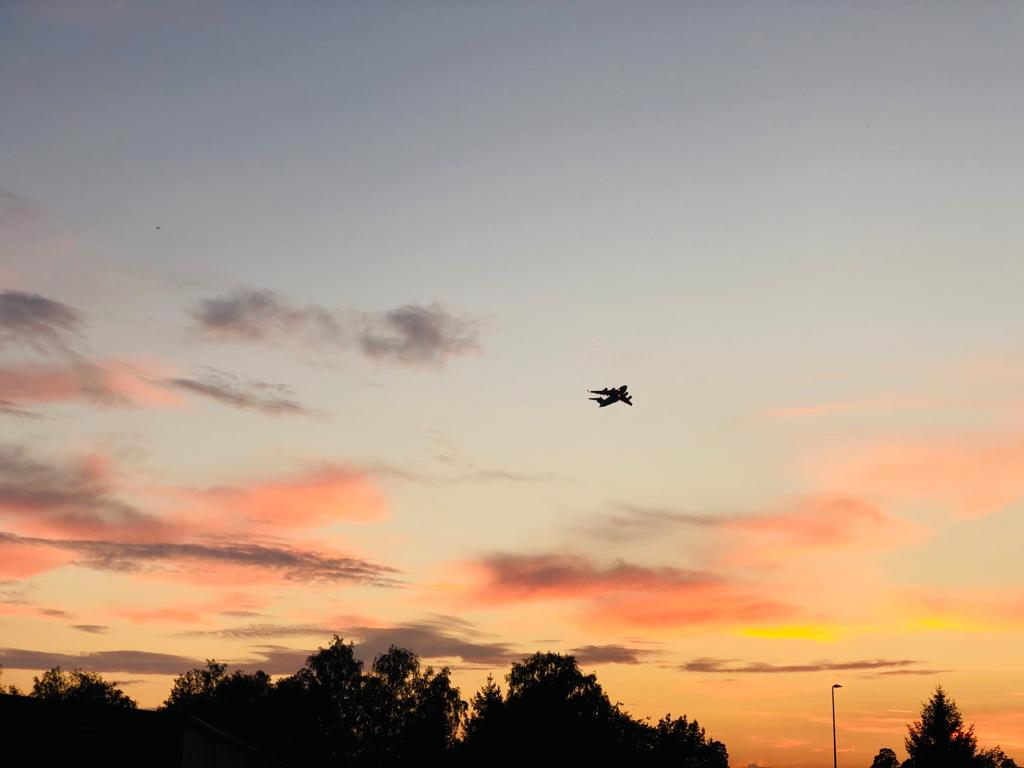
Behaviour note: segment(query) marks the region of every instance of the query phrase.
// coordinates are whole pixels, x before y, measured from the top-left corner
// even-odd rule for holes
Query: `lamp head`
[[[844,687],[840,684],[833,684],[832,687],[834,689]]]

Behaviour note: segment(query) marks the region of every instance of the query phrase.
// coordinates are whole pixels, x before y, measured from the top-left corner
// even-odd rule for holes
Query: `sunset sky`
[[[366,660],[395,642],[452,669],[464,697],[525,653],[571,651],[633,715],[688,714],[728,746],[732,766],[827,766],[832,762],[830,686],[837,681],[839,766],[866,768],[881,746],[902,750],[906,725],[940,682],[975,724],[979,742],[1024,759],[1024,107],[1024,5],[1018,2],[487,2],[0,2],[0,658],[4,683],[25,686],[52,664],[96,670],[150,708],[166,697],[173,675],[210,658],[287,675],[336,631]],[[635,404],[596,409],[587,389],[628,384]]]

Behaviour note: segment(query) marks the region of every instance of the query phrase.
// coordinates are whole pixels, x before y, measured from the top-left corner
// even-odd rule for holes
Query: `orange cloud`
[[[115,487],[109,460],[100,453],[88,454],[73,461],[53,462],[36,459],[22,448],[0,446],[0,521],[11,529],[30,536],[117,537],[124,541],[135,541],[174,535],[173,526],[165,521],[143,511],[120,497]]]
[[[363,471],[338,465],[326,464],[315,469],[281,479],[234,486],[218,486],[200,490],[183,488],[168,490],[171,496],[195,507],[186,515],[197,524],[202,520],[207,529],[243,529],[253,533],[315,527],[340,522],[369,522],[383,519],[386,515],[386,502],[378,488]]]
[[[10,541],[0,537],[0,577],[9,578],[24,578],[58,568],[70,562],[74,558],[71,553],[54,550],[41,550],[37,547],[20,543],[16,541]]]
[[[609,592],[664,591],[675,590],[716,581],[711,574],[668,567],[654,568],[617,561],[607,565],[599,565],[582,556],[562,554],[523,555],[511,554],[497,554],[465,567],[476,584],[472,598],[482,603],[553,599],[577,599],[595,597]]]
[[[132,486],[130,480],[117,476],[108,458],[96,452],[73,461],[49,462],[32,457],[23,448],[0,446],[0,541],[10,553],[3,566],[13,574],[36,573],[72,563],[86,567],[178,581],[240,584],[293,582],[395,585],[394,569],[368,561],[328,545],[318,527],[341,521],[366,521],[384,517],[384,498],[364,472],[331,464],[283,479],[205,489]]]
[[[575,617],[590,629],[666,628],[671,629],[710,625],[731,626],[791,619],[798,613],[795,609],[772,598],[762,598],[748,587],[730,583],[712,573],[668,567],[649,567],[618,561],[603,566],[581,556],[560,554],[532,555],[498,554],[461,568],[472,582],[464,596],[474,605],[544,601],[574,601]]]
[[[801,551],[816,555],[824,551],[846,548],[858,550],[875,550],[907,545],[923,540],[927,532],[910,522],[886,513],[861,499],[837,495],[821,495],[803,499],[772,512],[726,519],[721,526],[735,534],[729,542],[730,552],[724,560],[730,563],[762,563],[785,562]]]
[[[865,496],[903,502],[934,502],[950,507],[962,516],[973,517],[995,512],[1023,498],[1020,478],[1024,475],[1024,439],[1014,436],[973,435],[954,440],[891,441],[866,446],[844,459],[830,462],[818,470],[826,487],[852,489]]]
[[[685,629],[691,627],[733,627],[790,620],[801,614],[796,607],[768,597],[763,597],[737,586],[709,584],[684,590],[674,590],[666,594],[628,593],[602,596],[593,601],[583,612],[582,619],[586,626],[605,630],[650,629]]]

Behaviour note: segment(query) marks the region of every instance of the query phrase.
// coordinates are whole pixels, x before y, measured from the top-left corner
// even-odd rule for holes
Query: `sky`
[[[571,652],[636,717],[687,714],[728,746],[732,766],[827,766],[831,758],[831,684],[836,690],[839,765],[866,766],[881,746],[903,752],[905,728],[940,682],[975,724],[980,743],[1024,758],[1024,597],[1018,545],[1024,535],[1024,257],[1023,6],[1017,2],[485,2],[246,3],[5,1],[0,6],[0,649],[4,683],[24,686],[50,665],[97,670],[149,708],[163,701],[174,675],[211,657],[284,676],[337,632],[366,660],[395,642],[452,671],[464,697],[534,650]],[[628,383],[635,404],[596,409],[586,390]]]

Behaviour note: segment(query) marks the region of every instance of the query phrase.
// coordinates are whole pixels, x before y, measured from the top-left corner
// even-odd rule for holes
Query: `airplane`
[[[589,390],[593,394],[600,395],[603,397],[592,397],[588,399],[598,402],[599,407],[604,407],[613,403],[621,401],[631,406],[633,405],[631,397],[627,390],[627,384],[616,388],[607,388],[599,390]]]

